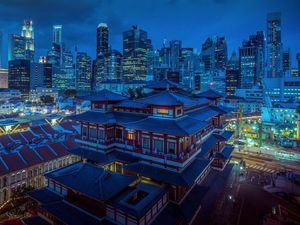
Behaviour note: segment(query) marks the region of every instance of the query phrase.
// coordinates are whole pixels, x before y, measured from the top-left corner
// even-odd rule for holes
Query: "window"
[[[169,110],[167,109],[158,109],[157,112],[159,114],[169,114]]]
[[[87,126],[82,126],[82,136],[87,136]]]
[[[122,129],[116,128],[116,138],[118,138],[122,139],[123,137],[122,133]]]
[[[98,139],[102,139],[103,141],[104,137],[104,132],[103,128],[99,128],[98,131]]]
[[[154,142],[154,150],[158,153],[163,153],[163,140],[158,139],[154,139],[153,144]]]
[[[171,154],[175,154],[176,152],[176,143],[174,142],[168,142],[168,153]]]
[[[177,109],[177,115],[181,115],[182,114],[182,110],[181,109]]]
[[[90,127],[90,135],[89,133],[90,138],[95,139],[97,138],[96,128],[94,127]]]
[[[128,140],[133,140],[134,138],[134,134],[131,130],[130,133],[129,131],[127,136]]]
[[[145,149],[150,149],[150,141],[149,137],[143,137],[142,140],[142,147]]]

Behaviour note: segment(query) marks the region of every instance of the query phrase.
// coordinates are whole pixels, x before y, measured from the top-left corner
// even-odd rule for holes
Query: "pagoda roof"
[[[117,101],[121,101],[127,99],[129,99],[128,98],[124,96],[113,92],[106,89],[104,89],[100,91],[88,96],[86,96],[80,97],[85,100],[96,101],[113,101],[113,102]]]
[[[125,100],[120,102],[114,105],[120,107],[135,108],[147,108],[149,105],[145,103],[138,101],[138,99],[136,100]]]
[[[221,158],[227,160],[229,159],[234,149],[232,145],[226,144],[224,148],[223,148],[221,152],[217,152],[215,155],[216,158]]]
[[[140,102],[146,103],[152,105],[164,105],[162,106],[177,105],[193,106],[197,105],[204,104],[204,100],[208,103],[211,101],[203,99],[200,100],[195,98],[192,98],[185,95],[174,92],[167,90],[149,96],[144,98],[139,99]]]
[[[152,117],[150,117],[134,122],[124,123],[124,124],[127,128],[162,133],[173,135],[179,135],[183,136],[193,134],[209,125],[209,123],[208,122],[195,119],[189,116],[182,116],[182,117],[175,119],[164,119]]]
[[[77,191],[85,195],[97,200],[101,201],[105,201],[109,199],[121,191],[137,179],[137,176],[127,175],[113,172],[105,171],[102,167],[92,164],[79,162],[47,174],[45,176],[54,180],[62,184],[67,187]]]
[[[172,90],[177,89],[175,90],[179,89],[183,89],[186,88],[182,85],[174,82],[167,79],[163,79],[163,80],[156,82],[152,82],[152,83],[145,86],[144,88],[147,88],[157,90],[168,90],[168,89]]]
[[[125,112],[112,111],[108,112],[103,112],[95,110],[90,110],[83,113],[75,115],[72,115],[68,117],[69,119],[77,121],[83,121],[92,122],[100,124],[105,124],[122,123],[135,121],[146,118],[148,116],[144,114]]]
[[[143,175],[150,178],[154,179],[171,184],[178,185],[182,185],[189,186],[193,184],[197,178],[206,168],[209,164],[209,160],[203,159],[196,159],[182,171],[178,171],[167,169],[160,167],[144,163],[145,162],[139,162],[131,164],[125,165],[124,168],[125,169],[132,172]]]
[[[212,99],[216,99],[224,97],[223,95],[211,89],[208,90],[197,94],[195,95],[198,97],[202,97]]]

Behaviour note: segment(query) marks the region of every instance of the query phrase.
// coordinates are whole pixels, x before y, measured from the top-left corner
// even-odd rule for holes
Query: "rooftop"
[[[104,89],[100,91],[91,95],[82,97],[82,99],[93,101],[121,101],[127,99],[127,97],[121,95],[110,91],[106,89]]]
[[[45,176],[54,180],[64,185],[85,195],[98,200],[103,201],[107,200],[118,193],[129,185],[137,179],[135,176],[106,171],[101,167],[93,164],[80,162],[57,170],[47,174]],[[84,183],[82,182],[84,179]]]

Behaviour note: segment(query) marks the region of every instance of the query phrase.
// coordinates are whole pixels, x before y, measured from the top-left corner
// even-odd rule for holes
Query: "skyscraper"
[[[60,45],[62,42],[62,25],[53,25],[53,43],[58,44]]]
[[[105,58],[106,62],[106,75],[107,79],[121,80],[122,78],[122,61],[123,57],[121,53],[120,52],[116,50],[113,50],[108,53],[107,54]]]
[[[173,40],[171,41],[170,42],[170,66],[172,71],[174,71],[179,72],[180,68],[181,50],[181,48],[182,44],[180,40]]]
[[[0,88],[8,88],[8,69],[2,68],[0,68]]]
[[[2,33],[0,30],[0,69],[2,66],[2,52],[3,54],[2,49],[2,44],[3,38],[2,37]]]
[[[125,80],[146,80],[147,66],[147,52],[152,49],[151,41],[148,37],[147,32],[142,30],[138,26],[133,26],[131,30],[123,32],[123,76]]]
[[[250,35],[248,40],[243,41],[242,45],[239,49],[239,58],[240,66],[239,64],[240,72],[240,88],[251,88],[256,85],[259,85],[263,76],[264,66],[264,36],[262,31],[258,31],[255,35]]]
[[[300,78],[300,54],[299,52],[296,56],[296,58],[298,66],[298,75]]]
[[[25,38],[26,42],[25,48],[27,56],[26,58],[30,60],[32,63],[34,60],[34,38],[33,21],[28,19],[26,20],[24,20],[22,28],[21,36]]]
[[[235,92],[236,90],[239,86],[239,61],[237,56],[235,52],[233,52],[230,59],[227,64],[226,68],[226,72],[225,77],[226,81],[225,86],[226,84],[226,94],[227,96],[231,96],[235,95]]]
[[[101,54],[103,55],[107,53],[108,53],[108,34],[109,30],[107,24],[105,23],[100,23],[97,28],[97,49],[96,54],[97,52],[97,57],[101,55]]]
[[[8,87],[20,90],[21,93],[23,97],[27,98],[29,97],[30,85],[30,60],[25,60],[15,59],[17,60],[13,60],[9,61],[8,76]]]
[[[282,69],[282,52],[281,31],[281,13],[269,13],[267,16],[267,77],[281,77],[283,76]]]
[[[220,37],[216,36],[218,37],[207,38],[207,40],[202,44],[201,53],[201,57],[205,67],[205,72],[214,70],[219,69],[225,70],[226,65],[227,61],[227,43],[225,37]]]
[[[89,92],[91,91],[91,87],[92,69],[92,62],[91,57],[86,54],[88,53],[82,52],[77,52],[76,59],[76,87],[78,91],[84,93]]]
[[[284,49],[282,55],[282,60],[283,60],[282,64],[283,72],[285,73],[291,70],[291,65],[290,52],[290,48],[286,48],[288,49]]]
[[[16,34],[10,34],[8,40],[8,61],[13,60],[22,59],[26,59],[26,49],[25,51],[26,46],[26,42],[25,38]]]

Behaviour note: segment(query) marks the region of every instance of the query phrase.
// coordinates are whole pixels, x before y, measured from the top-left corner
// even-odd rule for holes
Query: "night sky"
[[[3,33],[4,44],[3,57],[5,62],[7,58],[7,35],[11,33],[20,34],[23,19],[30,18],[34,21],[36,55],[44,55],[51,46],[52,36],[52,24],[63,24],[63,40],[66,44],[67,48],[73,51],[76,44],[79,51],[87,51],[94,59],[96,44],[96,28],[99,22],[107,22],[110,30],[110,44],[115,49],[122,50],[122,32],[131,28],[131,25],[137,25],[148,33],[149,38],[151,38],[155,48],[160,48],[164,38],[168,40],[181,39],[184,47],[194,47],[199,51],[201,45],[207,37],[215,35],[226,36],[230,55],[233,50],[237,51],[243,39],[258,30],[266,30],[266,12],[278,11],[282,12],[282,34],[284,47],[291,47],[293,66],[295,66],[295,54],[300,51],[300,0],[294,0],[146,0],[83,0],[79,1],[71,0],[0,0],[0,29]]]

